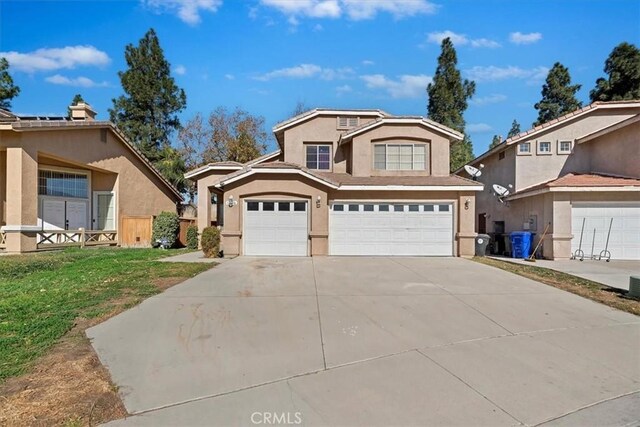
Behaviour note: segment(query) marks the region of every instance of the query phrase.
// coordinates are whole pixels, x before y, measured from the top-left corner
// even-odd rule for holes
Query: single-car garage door
[[[244,242],[244,255],[257,256],[307,256],[308,230],[307,201],[245,201],[243,238]]]
[[[611,259],[632,260],[640,260],[640,204],[622,204],[609,203],[605,204],[573,204],[572,209],[572,254],[579,248],[580,236],[584,219],[584,231],[582,245],[582,249],[587,257],[591,255],[592,242],[596,256],[605,248],[608,230],[611,223],[611,232],[608,249],[611,253]]]
[[[392,203],[358,202],[360,203],[332,203],[330,217],[329,243],[331,255],[447,256],[453,255],[453,206],[449,203],[430,203],[426,202]]]

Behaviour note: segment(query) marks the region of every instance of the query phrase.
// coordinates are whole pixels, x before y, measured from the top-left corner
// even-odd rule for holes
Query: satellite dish
[[[476,178],[480,177],[482,173],[481,170],[475,167],[469,165],[465,165],[464,168],[467,173],[475,180]],[[480,165],[481,168],[484,165]]]
[[[498,184],[493,184],[493,189],[497,196],[502,197],[504,197],[510,194],[510,190]]]

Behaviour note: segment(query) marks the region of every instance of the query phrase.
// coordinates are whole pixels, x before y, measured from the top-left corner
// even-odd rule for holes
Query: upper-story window
[[[348,129],[353,128],[358,126],[359,122],[359,117],[355,116],[339,116],[337,119],[337,128],[340,129]]]
[[[426,144],[374,144],[374,169],[383,170],[426,170],[427,160],[427,148]]]
[[[551,154],[551,142],[547,141],[538,141],[538,150],[537,154]]]
[[[570,154],[572,150],[572,141],[558,141],[558,145],[557,150],[558,154]]]
[[[531,154],[531,143],[529,142],[523,142],[518,144],[518,154]]]
[[[331,170],[331,145],[327,144],[323,144],[321,145],[305,145],[306,149],[306,167],[310,169],[321,170]]]

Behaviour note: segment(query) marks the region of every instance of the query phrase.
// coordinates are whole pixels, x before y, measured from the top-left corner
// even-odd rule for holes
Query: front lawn
[[[104,318],[136,304],[142,300],[161,291],[165,286],[174,284],[210,268],[211,264],[164,263],[156,260],[162,257],[176,254],[183,251],[164,251],[156,249],[136,249],[97,248],[93,249],[72,249],[63,251],[20,256],[0,256],[0,384],[8,378],[25,373],[36,359],[44,354],[66,333],[71,330],[77,319],[89,319]]]

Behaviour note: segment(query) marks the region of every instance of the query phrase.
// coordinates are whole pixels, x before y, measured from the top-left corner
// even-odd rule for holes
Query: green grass
[[[0,383],[10,377],[24,373],[35,359],[42,355],[66,333],[73,327],[75,318],[96,318],[120,309],[125,309],[160,291],[153,281],[162,278],[189,278],[209,268],[212,264],[157,262],[159,258],[180,253],[185,251],[164,251],[156,249],[132,249],[101,248],[97,249],[70,249],[65,251],[19,256],[0,256]]]

